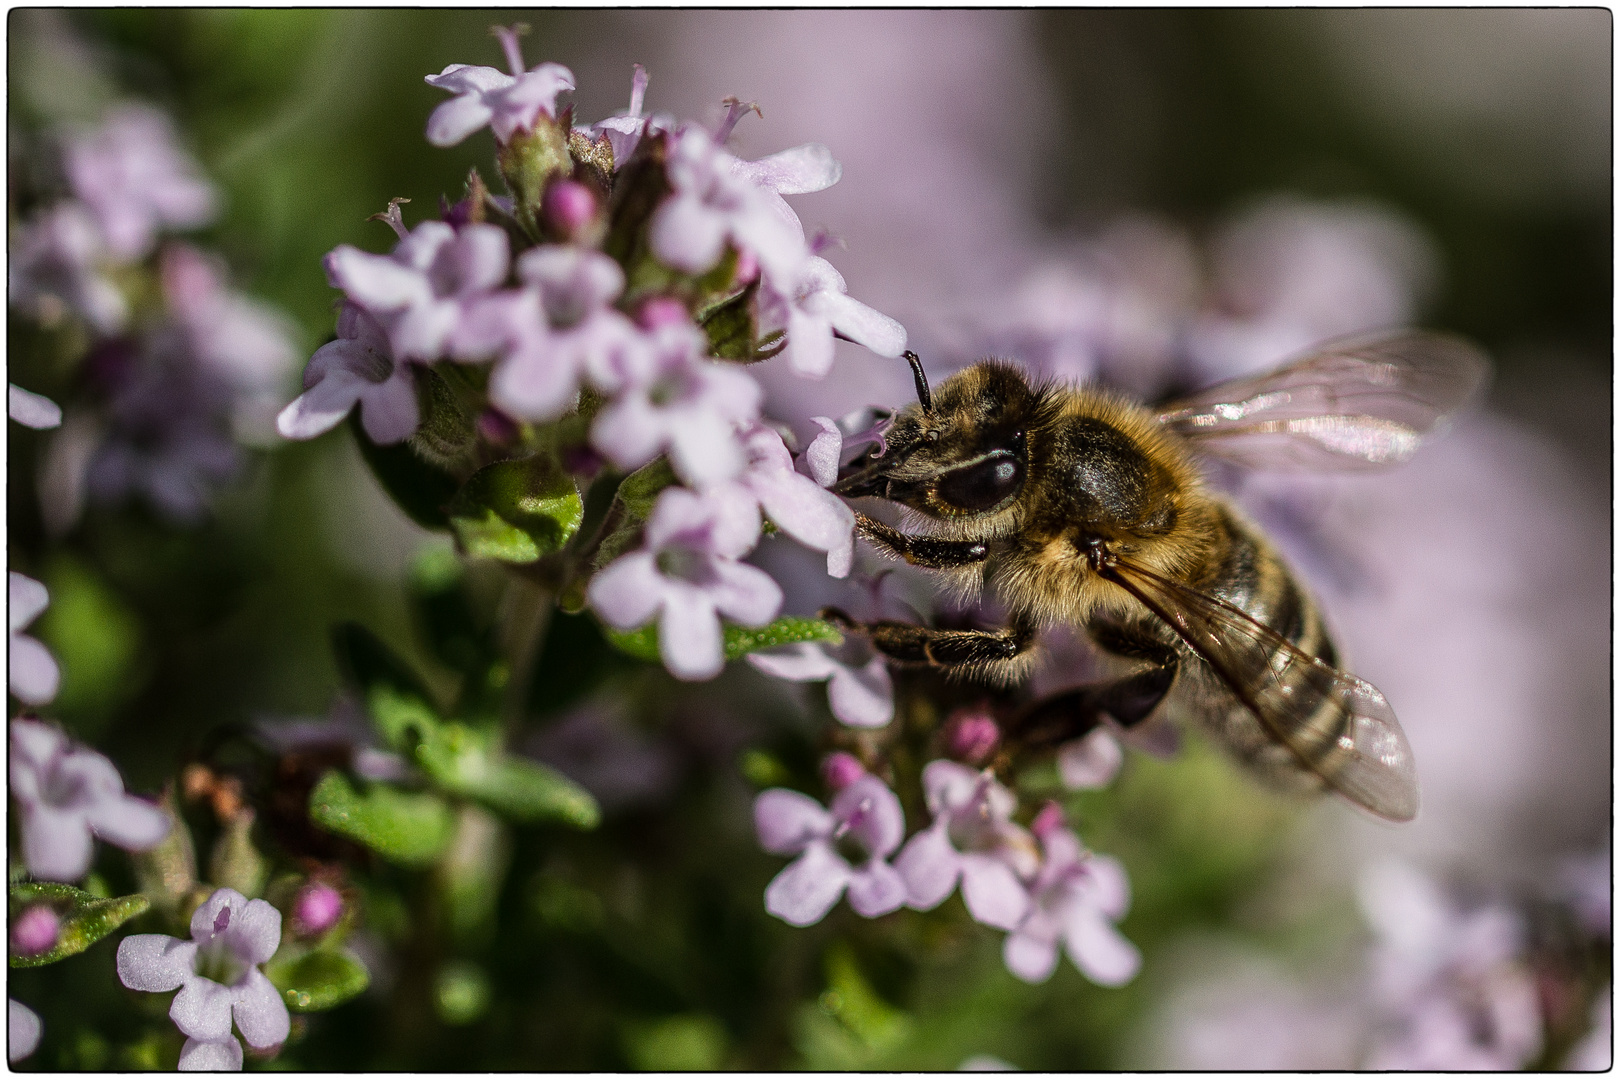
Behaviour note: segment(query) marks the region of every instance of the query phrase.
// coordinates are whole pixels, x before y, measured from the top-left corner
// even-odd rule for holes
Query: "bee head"
[[[909,352],[919,400],[899,412],[886,433],[884,449],[862,455],[850,463],[834,490],[847,496],[878,495],[938,518],[958,518],[995,513],[1007,507],[1021,494],[1028,470],[1027,431],[1036,418],[1040,397],[1017,367],[987,360],[957,373],[931,392],[917,356]]]

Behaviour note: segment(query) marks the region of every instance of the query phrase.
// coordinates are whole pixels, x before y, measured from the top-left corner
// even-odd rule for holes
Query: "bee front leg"
[[[909,535],[857,512],[856,524],[857,532],[890,557],[930,569],[952,569],[982,563],[988,557],[989,549],[984,542],[952,540],[934,537]]]
[[[1036,637],[1033,626],[1018,623],[1001,630],[946,630],[887,620],[860,624],[836,608],[822,609],[821,616],[848,632],[866,635],[877,651],[890,659],[906,664],[923,664],[948,669],[975,667],[1013,660],[1029,650]]]

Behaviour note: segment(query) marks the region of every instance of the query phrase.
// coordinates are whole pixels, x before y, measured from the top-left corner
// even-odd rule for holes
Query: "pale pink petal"
[[[634,629],[647,623],[658,610],[664,591],[664,582],[656,567],[655,557],[651,552],[641,551],[623,555],[594,576],[587,590],[589,606],[611,626],[622,631]]]
[[[721,417],[705,413],[690,413],[685,416],[672,416],[666,423],[666,436],[670,444],[669,453],[671,464],[683,480],[700,487],[725,481],[738,475],[746,464],[735,434]]]
[[[666,588],[659,623],[660,654],[669,672],[677,678],[687,681],[702,681],[718,675],[724,665],[722,627],[713,602],[709,597],[691,588]]]
[[[1005,965],[1010,972],[1027,983],[1038,984],[1046,982],[1056,969],[1058,949],[1055,941],[1018,931],[1011,934],[1004,940],[1003,957]]]
[[[169,817],[155,806],[133,796],[121,796],[93,804],[86,809],[86,818],[90,827],[99,838],[128,850],[143,851],[156,846],[168,833],[171,827]]]
[[[361,418],[362,426],[373,443],[380,445],[389,445],[401,442],[416,432],[420,422],[419,408],[414,385],[414,378],[408,366],[402,364],[395,376],[384,383],[363,390]]]
[[[213,1041],[189,1039],[183,1045],[177,1067],[178,1071],[241,1071],[243,1066],[243,1052],[240,1042],[232,1035],[221,1040]]]
[[[572,407],[578,396],[579,374],[576,365],[562,361],[554,338],[535,336],[496,367],[490,381],[491,398],[504,410],[516,417],[540,420],[553,419]],[[607,420],[606,409],[597,422],[612,436],[617,420]],[[641,444],[636,441],[631,450],[641,450]]]
[[[718,262],[725,242],[726,224],[724,217],[704,206],[699,199],[678,194],[664,202],[655,213],[651,224],[650,237],[654,253],[664,262],[677,269],[696,274],[706,271]]]
[[[836,819],[849,825],[849,834],[861,843],[870,855],[881,859],[892,853],[904,837],[904,817],[898,798],[880,778],[867,773],[861,775],[837,794],[830,808]]]
[[[810,307],[829,321],[841,336],[865,347],[876,355],[892,358],[900,356],[907,344],[907,335],[903,326],[895,320],[840,292],[825,291],[812,296]]]
[[[795,194],[818,192],[837,183],[841,176],[841,166],[826,146],[819,144],[804,144],[752,162],[732,159],[731,166],[733,173],[759,186],[779,194]]]
[[[1123,761],[1123,751],[1117,740],[1105,729],[1097,728],[1083,738],[1065,744],[1058,750],[1057,761],[1063,786],[1070,790],[1101,789],[1111,783]]]
[[[234,889],[223,887],[215,890],[193,913],[189,925],[193,939],[201,943],[211,939],[222,916],[228,911],[226,926],[247,907],[247,899]]]
[[[944,759],[937,759],[924,767],[922,781],[926,801],[931,811],[937,815],[944,809],[964,806],[973,800],[981,779],[981,773],[966,766]]]
[[[834,715],[841,722],[852,727],[875,728],[886,726],[893,718],[893,684],[883,657],[875,657],[866,665],[859,669],[840,665],[832,675],[828,690],[829,704]]]
[[[833,816],[819,803],[803,793],[781,788],[765,790],[756,797],[753,808],[756,831],[762,846],[768,852],[785,855],[798,854],[814,840],[830,837],[834,827]]]
[[[763,474],[755,470],[745,480],[756,494],[764,511],[781,530],[797,541],[816,550],[831,551],[846,543],[852,543],[855,515],[841,499],[801,474],[785,470]]]
[[[116,955],[116,966],[119,980],[130,989],[149,992],[164,992],[176,989],[193,974],[197,943],[159,934],[139,934],[126,937],[119,944]]]
[[[361,377],[341,369],[333,369],[277,414],[277,431],[285,438],[302,440],[314,438],[341,423],[366,389],[373,385]]]
[[[54,699],[59,687],[60,671],[56,661],[45,646],[33,638],[19,634],[12,634],[9,640],[8,681],[10,692],[20,700],[31,705],[42,705]]]
[[[975,921],[1001,930],[1013,930],[1029,912],[1030,900],[1026,889],[1009,867],[998,859],[975,853],[965,853],[960,856],[963,900]]]
[[[1111,919],[1117,920],[1125,915],[1130,906],[1130,889],[1128,879],[1123,867],[1115,857],[1104,855],[1092,855],[1084,861],[1085,879],[1085,901]]]
[[[829,678],[842,667],[829,657],[821,646],[813,643],[796,643],[777,651],[749,653],[745,658],[749,664],[771,677],[792,681],[815,681]]]
[[[822,430],[811,442],[807,448],[804,456],[813,480],[824,489],[836,482],[839,470],[842,447],[842,435],[836,423],[828,417],[811,417],[812,422],[818,425]]]
[[[734,621],[746,626],[759,626],[770,622],[781,608],[783,597],[781,588],[770,575],[756,567],[743,563],[735,563],[725,560],[715,560],[714,570],[718,580],[709,591],[712,602],[718,610]]]
[[[25,390],[13,384],[8,384],[8,414],[10,419],[33,429],[50,429],[60,425],[62,418],[61,408],[48,398]]]
[[[425,76],[424,81],[429,85],[458,95],[472,92],[483,93],[510,87],[517,80],[512,76],[493,67],[461,64],[452,64],[446,66],[439,74]]]
[[[373,310],[390,311],[429,299],[427,284],[421,273],[390,257],[364,252],[350,245],[341,245],[326,256],[325,263],[329,280],[333,286],[342,289],[355,302]]]
[[[191,1038],[213,1042],[221,1041],[231,1036],[233,993],[232,989],[202,977],[190,976],[172,1002],[169,1015],[181,1032]]]
[[[433,146],[444,147],[456,145],[490,122],[494,111],[482,100],[475,96],[468,95],[455,97],[438,105],[430,115],[426,130],[426,138]]]
[[[254,899],[241,906],[233,908],[233,916],[227,932],[231,939],[231,947],[246,963],[259,964],[266,962],[274,955],[280,945],[282,921],[281,912],[265,900]],[[249,1039],[250,1045],[259,1046],[265,1045]]]
[[[942,827],[936,825],[918,833],[909,840],[893,863],[907,886],[907,904],[918,910],[930,910],[944,901],[955,887],[960,870],[960,859]]]
[[[30,1009],[13,999],[8,999],[8,1061],[14,1063],[31,1055],[37,1047],[42,1034],[42,1026],[39,1016]]]
[[[1141,951],[1098,912],[1078,904],[1072,912],[1066,928],[1066,946],[1071,960],[1088,979],[1102,986],[1120,986],[1130,981],[1141,967]]]
[[[232,1010],[237,1027],[246,1043],[256,1049],[264,1049],[284,1043],[290,1031],[290,1019],[287,1007],[280,994],[260,970],[252,968],[237,988],[238,996]]]
[[[9,629],[14,632],[25,627],[44,611],[49,602],[48,591],[42,583],[14,571],[8,571],[8,619]]]
[[[801,857],[783,869],[768,885],[765,894],[765,905],[767,912],[795,926],[808,926],[820,921],[839,899],[850,880],[851,872],[849,865],[824,842],[815,842],[810,845]]]
[[[874,860],[853,870],[848,887],[848,898],[851,908],[865,918],[875,918],[899,909],[906,901],[907,891],[903,878],[893,867],[879,860]]]
[[[831,322],[826,318],[795,305],[790,310],[787,328],[787,352],[791,366],[799,374],[816,378],[824,376],[831,368],[834,358],[834,349]]]
[[[42,804],[34,808],[25,807],[22,816],[22,834],[24,861],[30,873],[38,879],[64,882],[75,881],[84,876],[88,869],[92,853],[91,835],[81,813],[56,810]]]

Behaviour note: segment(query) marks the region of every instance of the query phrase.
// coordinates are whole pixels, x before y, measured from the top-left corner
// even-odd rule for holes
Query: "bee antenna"
[[[931,412],[931,392],[918,355],[914,352],[908,350],[902,354],[907,360],[912,370],[918,399],[925,414]]]

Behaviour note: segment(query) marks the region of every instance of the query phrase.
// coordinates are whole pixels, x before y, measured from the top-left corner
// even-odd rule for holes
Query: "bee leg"
[[[1009,726],[1012,735],[1028,747],[1049,747],[1084,736],[1100,724],[1105,717],[1125,727],[1130,727],[1143,721],[1154,711],[1169,691],[1178,668],[1173,659],[1170,664],[1155,666],[1111,682],[1089,685],[1036,702],[1025,709]]]
[[[988,546],[982,542],[953,540],[933,537],[908,535],[857,512],[856,524],[857,532],[890,557],[904,560],[911,564],[934,569],[949,569],[981,563],[989,556]]]
[[[847,631],[867,635],[877,651],[888,658],[902,663],[927,665],[949,669],[1002,662],[1014,659],[1028,650],[1036,637],[1034,627],[1019,623],[1002,630],[945,630],[888,620],[862,624],[856,622],[837,609],[822,609],[821,616]]]

